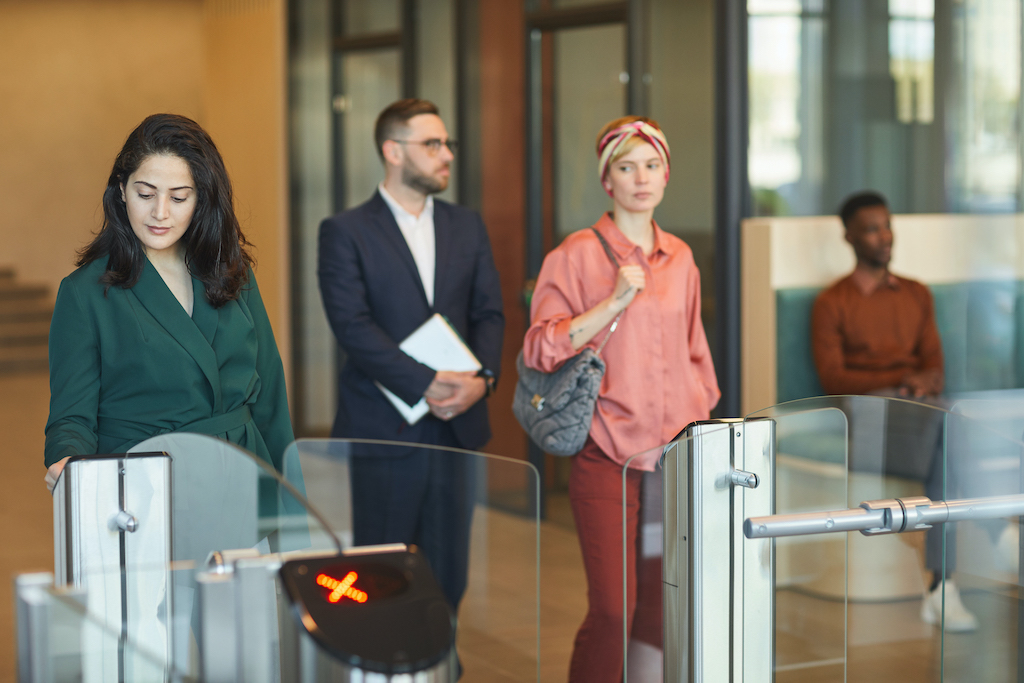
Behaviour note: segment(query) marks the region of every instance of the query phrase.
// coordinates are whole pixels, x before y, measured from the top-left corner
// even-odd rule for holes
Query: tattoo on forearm
[[[617,298],[617,299],[621,299],[632,291],[633,287],[631,284],[627,289],[622,292]]]
[[[574,330],[569,330],[570,341],[573,341],[575,336],[580,333],[584,331],[584,327],[581,327]]]

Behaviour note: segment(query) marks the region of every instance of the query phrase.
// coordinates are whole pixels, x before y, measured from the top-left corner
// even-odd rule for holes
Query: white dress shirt
[[[381,182],[378,190],[390,209],[411,252],[418,270],[429,305],[433,306],[436,253],[433,197],[428,195],[424,207],[418,217],[407,211],[389,194]]]

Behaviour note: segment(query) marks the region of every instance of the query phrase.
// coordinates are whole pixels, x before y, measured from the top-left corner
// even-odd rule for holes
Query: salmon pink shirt
[[[614,461],[623,465],[632,455],[648,452],[631,463],[631,467],[653,471],[661,452],[651,450],[670,441],[690,422],[708,419],[710,411],[721,396],[700,314],[700,279],[691,250],[682,240],[654,226],[654,250],[647,256],[621,233],[608,213],[593,226],[606,238],[620,265],[637,264],[644,269],[647,284],[625,311],[601,354],[607,365],[590,431],[593,441]],[[571,234],[545,258],[532,300],[531,325],[526,334],[523,353],[526,366],[550,373],[579,352],[573,349],[569,335],[571,320],[599,304],[613,292],[617,273],[596,235],[589,229]],[[607,333],[610,323],[585,345],[596,350]]]

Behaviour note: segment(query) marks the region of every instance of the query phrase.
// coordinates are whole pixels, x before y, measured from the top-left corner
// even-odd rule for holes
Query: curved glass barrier
[[[641,479],[640,513],[631,505],[623,505],[622,524],[640,528],[635,548],[624,548],[623,563],[629,568],[632,551],[639,560],[624,585],[623,605],[636,596],[637,608],[623,627],[627,681],[665,681],[692,666],[721,662],[727,675],[743,672],[746,680],[807,681],[941,680],[1016,681],[1023,629],[1018,628],[1020,573],[1019,515],[1024,508],[1021,460],[1024,450],[1024,391],[964,395],[932,403],[880,396],[818,397],[777,405],[741,419],[694,427],[682,439],[634,457],[622,471],[625,492],[631,479]],[[716,645],[685,629],[696,620],[710,633],[720,628],[726,636]],[[901,534],[877,526],[883,519],[908,520]],[[644,566],[654,547],[664,552],[663,567]],[[660,463],[653,473],[640,475],[632,464],[643,461]],[[730,501],[722,514],[709,505],[719,493]],[[715,597],[716,582],[724,576],[733,586]],[[742,527],[747,518],[766,519],[763,529]],[[691,592],[672,604],[673,583]],[[665,612],[656,625],[645,603]],[[757,474],[759,486],[751,489],[748,474]],[[768,667],[750,678],[762,658]],[[650,526],[663,521],[676,526],[672,529]]]
[[[312,439],[295,441],[285,454],[286,473],[303,472],[308,503],[323,514],[331,533],[347,547],[401,540],[419,546],[430,560],[443,591],[458,607],[457,647],[466,680],[540,680],[540,562],[539,475],[527,461],[452,448],[369,440]]]
[[[868,501],[897,500],[913,513],[929,502],[933,516],[901,533],[847,532],[776,538],[775,631],[777,680],[804,680],[812,671],[818,680],[873,680],[907,670],[917,680],[1014,680],[1017,672],[1016,609],[1019,539],[1012,497],[1021,495],[1020,459],[1024,448],[1024,405],[1018,393],[1002,391],[929,400],[876,396],[819,397],[782,404],[751,416],[773,418],[778,426],[775,478],[779,514],[794,489],[805,492],[831,490],[834,499],[845,489],[846,505],[814,505],[819,510],[863,509]],[[825,439],[819,426],[806,427],[807,416],[822,412],[841,412],[847,425],[845,487],[838,471],[831,477],[823,465],[834,461],[841,448],[830,444],[838,430]],[[783,568],[837,565],[840,553],[845,553],[845,572],[821,571],[822,582],[799,582]],[[817,547],[817,562],[796,549]],[[820,650],[823,641],[831,644],[827,653]],[[844,645],[842,658],[833,656]]]
[[[942,642],[942,668],[947,680],[991,681],[1018,680],[1024,675],[1024,630],[1022,626],[1021,593],[1024,582],[1021,566],[1020,526],[1022,518],[1013,509],[1004,509],[1001,515],[992,510],[975,520],[966,519],[945,524],[945,575],[944,636]],[[1024,492],[1024,443],[1024,392],[1017,390],[958,395],[950,406],[951,414],[947,420],[944,495],[946,500],[967,499],[977,501],[977,512],[997,501],[1009,501],[1014,508]],[[950,578],[957,589],[950,591]]]
[[[256,645],[261,662],[244,666],[281,672],[311,657],[327,659],[322,653],[285,655],[286,631],[293,618],[280,592],[268,589],[266,580],[285,559],[359,551],[358,545],[404,541],[417,545],[429,563],[444,595],[458,604],[457,650],[466,680],[539,680],[539,478],[530,463],[457,449],[370,441],[300,440],[288,447],[283,460],[284,477],[254,456],[226,442],[194,434],[168,434],[142,442],[128,456],[101,456],[69,462],[55,490],[57,587],[43,592],[73,627],[62,649],[83,668],[82,681],[200,679],[204,676],[202,652]],[[241,594],[218,593],[218,574],[232,574],[259,565],[261,570],[240,581],[257,580]],[[398,527],[400,515],[387,514],[390,505],[415,509],[417,519],[433,519],[433,531]],[[221,599],[236,600],[246,616],[225,608],[218,629],[203,628]]]
[[[156,436],[137,445],[126,455],[90,456],[69,460],[54,490],[55,540],[55,585],[80,589],[85,597],[85,622],[102,625],[118,633],[114,649],[97,656],[109,666],[125,664],[118,652],[126,649],[147,653],[142,660],[156,659],[160,666],[186,673],[190,671],[198,620],[196,573],[205,570],[212,554],[227,550],[245,550],[254,555],[291,551],[339,551],[342,546],[303,497],[302,472],[288,471],[290,481],[284,480],[267,462],[230,443],[204,435],[182,433]],[[104,630],[96,642],[110,646]]]

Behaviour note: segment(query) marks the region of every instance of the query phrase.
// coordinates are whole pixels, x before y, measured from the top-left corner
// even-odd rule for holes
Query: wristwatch
[[[476,377],[482,377],[485,381],[486,388],[485,399],[493,394],[496,387],[497,379],[495,373],[491,370],[487,368],[483,368],[476,372]]]

